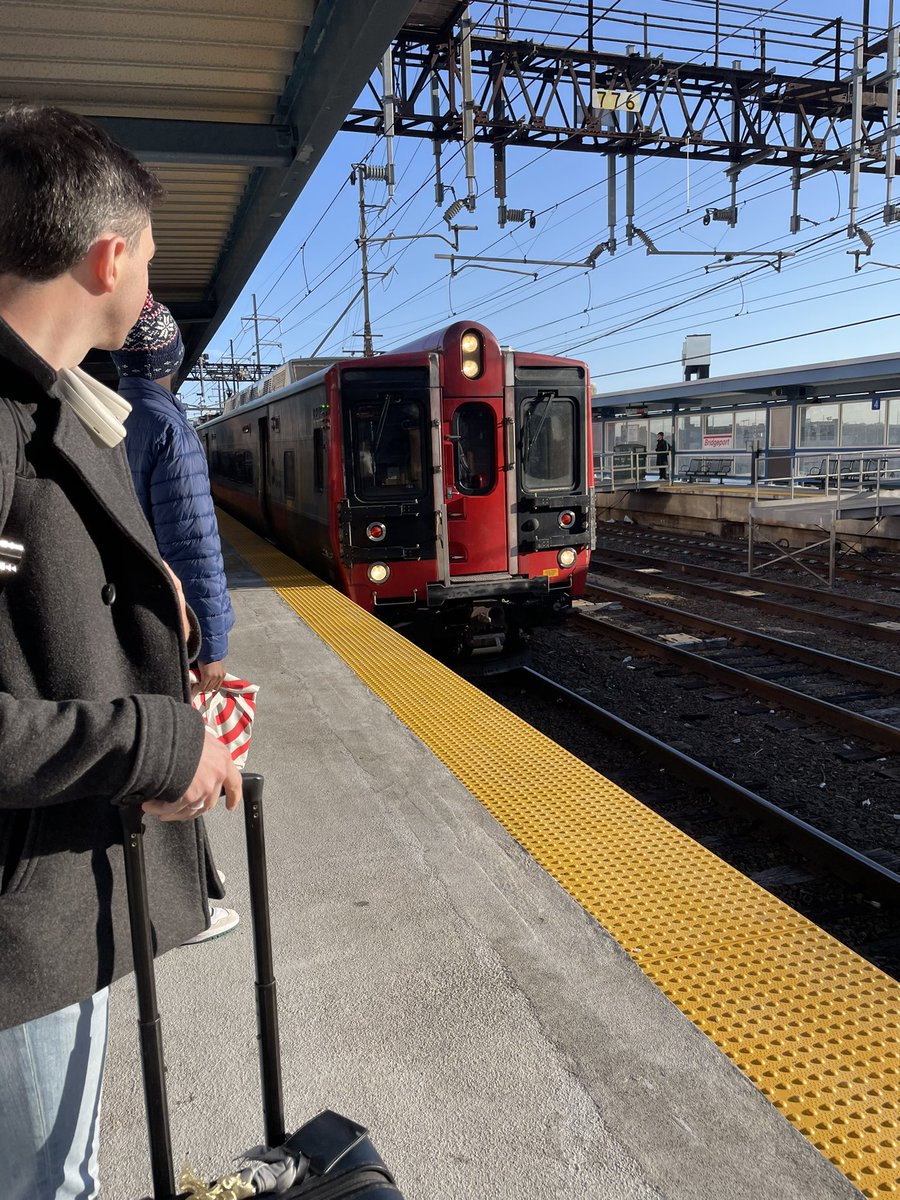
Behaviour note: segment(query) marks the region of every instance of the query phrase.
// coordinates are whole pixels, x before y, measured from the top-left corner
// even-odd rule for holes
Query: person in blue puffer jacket
[[[206,459],[198,437],[171,387],[184,353],[180,332],[169,310],[148,293],[142,312],[120,351],[111,354],[120,377],[119,394],[133,406],[126,420],[126,449],[137,496],[155,536],[161,555],[180,579],[187,602],[197,616],[202,635],[198,665],[201,676],[199,691],[214,692],[224,681],[229,632],[234,623],[210,486]]]
[[[179,578],[186,600],[198,618],[202,637],[198,660],[200,681],[194,692],[214,692],[224,683],[229,631],[234,623],[205,455],[199,439],[172,389],[173,378],[183,360],[184,350],[180,332],[169,310],[148,292],[142,311],[121,349],[111,354],[119,375],[119,393],[132,407],[125,421],[125,447],[137,496],[156,539],[161,556]],[[210,926],[184,944],[194,944],[222,935],[239,924],[239,914],[231,908],[210,903]]]

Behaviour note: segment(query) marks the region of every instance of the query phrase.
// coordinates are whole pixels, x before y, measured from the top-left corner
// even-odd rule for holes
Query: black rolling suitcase
[[[257,1157],[276,1159],[283,1178],[279,1190],[255,1190],[254,1184],[236,1183],[234,1174],[195,1191],[177,1192],[172,1157],[160,1020],[158,1013],[143,851],[143,813],[139,806],[122,808],[126,876],[137,989],[138,1020],[153,1183],[153,1200],[183,1200],[187,1197],[279,1196],[283,1200],[403,1200],[392,1176],[369,1140],[365,1127],[327,1109],[290,1135],[285,1134],[277,1010],[269,911],[262,804],[262,776],[246,773],[243,778],[244,806],[256,975],[256,1004],[266,1148]],[[285,1189],[284,1173],[297,1172]]]

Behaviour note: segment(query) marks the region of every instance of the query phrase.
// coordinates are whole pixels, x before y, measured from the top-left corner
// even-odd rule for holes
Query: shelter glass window
[[[532,491],[547,489],[574,489],[578,480],[579,439],[578,420],[579,407],[575,398],[547,393],[539,393],[524,400],[520,408],[522,480],[525,488]]]
[[[893,448],[900,448],[900,396],[895,396],[890,399],[888,407],[888,445]]]
[[[647,448],[649,435],[649,421],[640,419],[619,420],[613,424],[613,448],[628,445],[640,444]]]
[[[752,450],[755,442],[759,442],[761,446],[765,446],[766,436],[766,409],[755,409],[753,410],[738,410],[735,415],[735,448],[741,450]]]
[[[710,413],[704,417],[704,432],[705,436],[725,437],[732,438],[734,414],[731,410]]]
[[[883,409],[872,410],[871,400],[865,400],[841,404],[841,444],[845,447],[868,446],[882,446],[884,442],[884,426],[885,414]]]
[[[496,483],[497,474],[496,453],[496,417],[491,407],[483,403],[472,402],[461,405],[454,413],[452,424],[455,482],[460,492],[471,495],[482,495],[491,491]]]
[[[791,444],[792,409],[786,405],[770,409],[770,419],[769,448],[788,449]]]
[[[801,406],[799,410],[798,442],[799,448],[837,447],[840,421],[840,405],[834,403]]]
[[[699,415],[678,417],[677,448],[682,451],[699,450],[702,444],[701,419]]]
[[[421,496],[425,489],[425,412],[422,403],[397,393],[385,392],[370,400],[353,403],[348,407],[356,494],[361,498],[377,500],[389,497]]]

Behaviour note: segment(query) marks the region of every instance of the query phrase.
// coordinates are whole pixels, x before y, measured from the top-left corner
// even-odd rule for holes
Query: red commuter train
[[[504,349],[482,324],[463,320],[399,349],[373,358],[340,360],[313,374],[244,403],[198,427],[209,460],[212,489],[217,502],[365,608],[438,651],[473,656],[512,648],[527,628],[565,610],[583,590],[594,532],[590,391],[587,367],[582,362]]]

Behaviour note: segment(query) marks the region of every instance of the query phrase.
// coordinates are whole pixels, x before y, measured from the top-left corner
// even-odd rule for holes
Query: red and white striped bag
[[[250,747],[252,722],[255,714],[257,686],[227,673],[219,691],[208,693],[198,693],[193,697],[192,704],[202,715],[207,726],[229,750],[236,766],[241,770],[245,767]],[[191,682],[195,684],[200,680],[199,670],[195,667],[190,667]]]

